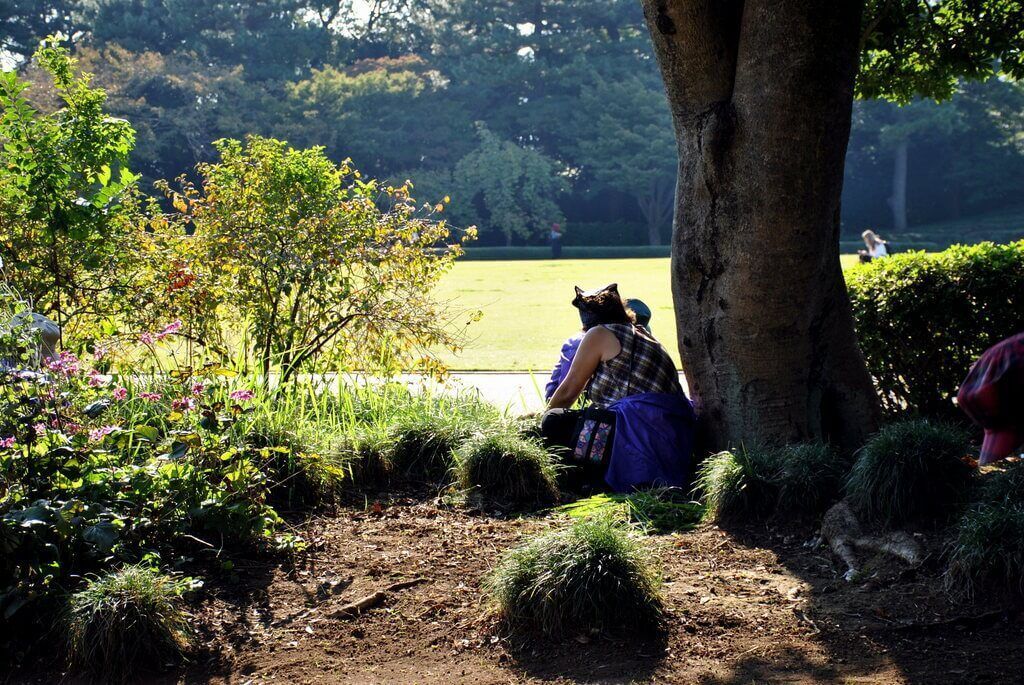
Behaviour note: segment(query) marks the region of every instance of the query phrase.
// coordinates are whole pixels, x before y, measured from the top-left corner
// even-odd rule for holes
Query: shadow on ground
[[[731,661],[724,672],[699,678],[703,685],[744,685],[754,682],[851,683],[900,682],[918,685],[969,683],[1021,683],[1024,671],[1024,614],[1020,603],[1003,597],[974,602],[956,602],[943,589],[942,535],[933,532],[923,538],[931,553],[920,567],[912,569],[886,558],[865,558],[862,576],[853,582],[843,581],[841,565],[825,550],[812,550],[803,544],[814,532],[808,528],[786,534],[749,528],[729,532],[735,544],[772,551],[779,565],[807,587],[799,602],[793,602],[793,614],[822,652],[814,657],[803,650],[785,649],[762,655],[760,649]]]

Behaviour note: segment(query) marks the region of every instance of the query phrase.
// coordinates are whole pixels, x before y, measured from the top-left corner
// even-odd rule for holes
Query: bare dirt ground
[[[502,552],[526,535],[563,523],[559,517],[508,519],[447,509],[432,501],[403,500],[346,509],[302,523],[314,550],[293,569],[272,560],[234,560],[233,567],[207,582],[209,599],[195,609],[195,620],[206,650],[182,671],[143,682],[234,684],[283,683],[621,683],[634,682],[728,684],[772,682],[797,683],[1020,683],[1024,675],[1024,616],[1008,604],[954,604],[941,590],[940,564],[934,557],[917,570],[880,564],[862,582],[843,582],[840,567],[827,553],[803,546],[813,533],[811,528],[792,529],[784,535],[763,529],[728,533],[710,526],[688,533],[649,538],[661,558],[668,616],[663,637],[578,635],[557,643],[544,640],[523,643],[504,635],[488,613],[480,581]],[[379,604],[358,616],[338,616],[344,606],[407,580],[413,585],[385,593]],[[10,682],[55,682],[54,676],[14,679]]]

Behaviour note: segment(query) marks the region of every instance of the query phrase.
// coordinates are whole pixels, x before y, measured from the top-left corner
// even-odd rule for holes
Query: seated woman
[[[555,392],[568,373],[571,364],[586,331],[584,330],[576,333],[564,342],[561,349],[559,358],[555,365],[545,386],[545,402],[550,401]],[[633,313],[636,325],[649,334],[651,333],[650,322],[652,315],[650,308],[639,299],[627,299],[625,303],[627,309]]]
[[[635,322],[634,316],[624,305],[616,284],[585,293],[577,287],[573,305],[578,308],[585,333],[574,356],[568,373],[551,397],[548,410],[542,418],[541,431],[549,443],[579,450],[581,433],[593,442],[587,427],[588,414],[570,409],[583,394],[592,408],[608,410],[595,421],[612,423],[610,456],[600,466],[600,475],[613,490],[623,492],[641,487],[664,486],[685,486],[688,482],[694,418],[692,406],[682,389],[674,363],[662,345]]]
[[[867,263],[879,258],[888,256],[888,243],[872,230],[865,230],[861,235],[867,249],[858,251],[859,259],[861,263]]]

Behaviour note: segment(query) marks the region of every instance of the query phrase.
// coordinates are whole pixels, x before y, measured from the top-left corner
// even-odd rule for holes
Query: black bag
[[[574,433],[575,437],[571,450],[570,462],[590,470],[599,470],[603,474],[610,461],[614,438],[616,414],[610,410],[590,407],[581,410]]]

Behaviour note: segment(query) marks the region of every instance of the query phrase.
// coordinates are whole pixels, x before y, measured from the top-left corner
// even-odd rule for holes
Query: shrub
[[[1019,595],[1024,593],[1024,464],[1014,464],[986,475],[977,496],[959,521],[951,544],[949,566],[946,578],[948,589],[971,597],[982,589],[1002,589]]]
[[[859,342],[877,386],[884,408],[892,414],[908,411],[936,417],[954,417],[957,412],[951,401],[974,360],[992,344],[1024,329],[1024,241],[1003,245],[984,243],[968,247],[958,245],[938,254],[912,253],[899,254],[848,270],[846,277],[857,325]]]
[[[320,148],[296,150],[283,141],[248,135],[245,141],[225,139],[212,143],[220,159],[196,167],[201,184],[182,178],[178,190],[163,182],[158,184],[177,211],[164,219],[188,233],[201,251],[196,261],[218,265],[226,304],[244,326],[234,340],[243,341],[264,375],[277,368],[284,383],[303,370],[325,368],[439,371],[440,364],[432,351],[459,346],[459,335],[441,322],[448,322],[447,308],[433,299],[434,286],[462,251],[445,223],[437,220],[410,196],[411,186],[394,187],[364,178],[349,162],[333,163]]]
[[[485,581],[485,586],[496,606],[500,617],[511,629],[535,628],[550,636],[558,637],[574,631],[629,629],[649,630],[658,626],[663,611],[659,590],[660,579],[655,571],[652,557],[628,531],[611,517],[600,516],[581,520],[564,529],[539,536],[508,552]]]
[[[90,581],[69,599],[66,620],[69,654],[73,664],[100,677],[104,682],[124,681],[140,670],[150,670],[181,658],[191,641],[188,619],[181,605],[181,597],[190,587],[190,581],[169,577],[145,566],[131,566]]]
[[[542,506],[554,503],[560,497],[556,481],[556,471],[552,458],[539,442],[508,434],[499,434],[479,436],[466,444],[457,452],[456,465],[458,485],[466,493],[467,501],[479,506],[517,507],[524,506]]]
[[[922,419],[897,422],[884,427],[861,449],[846,481],[846,493],[851,505],[859,514],[887,526],[916,522],[926,523],[946,521],[965,500],[969,490],[974,469],[964,458],[968,451],[968,438],[960,428],[951,424]]]
[[[797,515],[818,513],[838,496],[847,464],[842,458],[826,445],[814,443],[777,447],[758,446],[719,453],[707,459],[700,467],[697,484],[705,499],[707,518],[722,523],[787,514]]]

